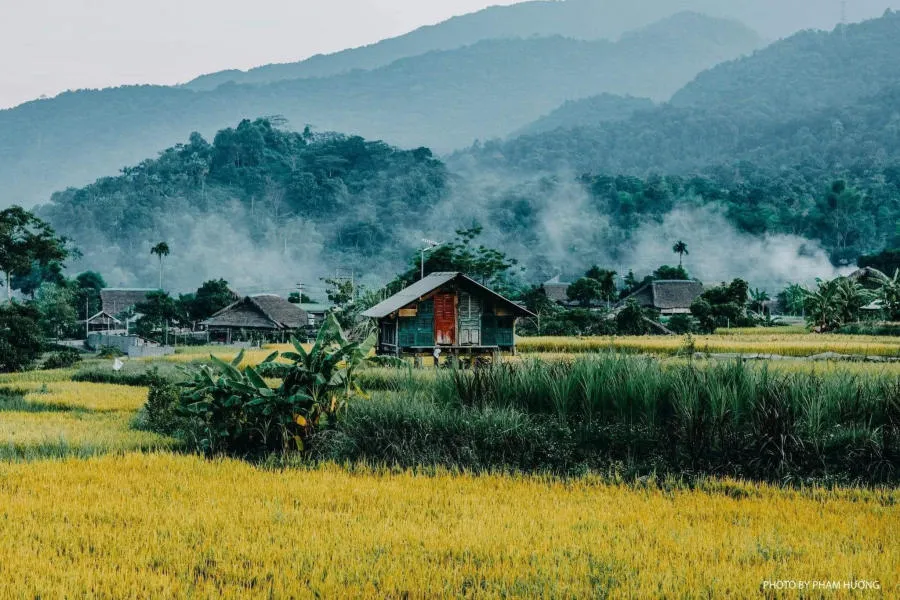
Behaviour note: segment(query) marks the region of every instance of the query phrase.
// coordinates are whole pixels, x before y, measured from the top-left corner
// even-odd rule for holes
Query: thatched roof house
[[[138,304],[145,302],[149,293],[159,290],[146,288],[105,288],[100,291],[101,303],[101,312],[114,317],[125,311],[132,309]]]
[[[223,309],[201,323],[208,328],[211,338],[222,338],[229,343],[237,338],[248,337],[256,338],[261,337],[272,338],[283,337],[309,325],[309,315],[299,307],[276,295],[258,295],[245,297]]]
[[[642,287],[626,298],[622,304],[631,299],[636,300],[643,308],[652,308],[660,311],[662,315],[689,314],[691,305],[704,291],[703,283],[696,281],[672,280],[663,280],[652,282]]]
[[[560,276],[557,276],[541,284],[547,298],[554,303],[566,304],[571,303],[567,292],[571,284],[560,281]]]

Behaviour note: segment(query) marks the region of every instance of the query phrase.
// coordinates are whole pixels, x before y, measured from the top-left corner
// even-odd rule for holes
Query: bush
[[[43,369],[60,369],[69,368],[75,365],[81,361],[81,353],[77,350],[73,348],[66,348],[50,353],[44,360],[42,365]]]
[[[0,372],[10,372],[26,370],[32,367],[43,350],[43,342],[39,334],[38,322],[41,315],[32,307],[12,302],[0,307]]]
[[[115,371],[108,365],[94,365],[83,367],[72,376],[72,381],[94,383],[103,383],[143,387],[151,386],[160,381],[166,381],[172,383],[177,383],[184,380],[185,375],[178,365],[168,364],[150,366],[143,363],[126,363],[121,370]]]
[[[840,334],[855,335],[886,336],[900,336],[900,323],[853,323],[842,326],[834,332]]]
[[[194,424],[197,435],[185,442],[194,443],[207,454],[223,453],[242,456],[258,456],[273,452],[304,451],[309,438],[320,429],[334,427],[338,414],[359,390],[355,382],[355,370],[365,360],[375,343],[375,335],[370,335],[364,343],[348,342],[334,315],[328,315],[308,353],[297,341],[292,339],[296,352],[273,353],[263,363],[263,369],[275,369],[271,365],[278,356],[290,362],[285,369],[277,368],[282,375],[281,386],[271,389],[255,367],[238,368],[243,359],[243,351],[229,364],[211,356],[211,365],[201,365],[189,371],[189,378],[183,383],[177,410],[179,415]]]
[[[144,421],[147,429],[153,431],[167,435],[174,435],[180,433],[186,433],[190,428],[189,424],[178,413],[180,391],[178,387],[162,379],[156,379],[150,386],[147,401],[144,408]]]
[[[697,329],[696,321],[690,315],[682,314],[678,314],[672,316],[666,325],[666,327],[675,333],[680,335],[692,333],[695,333]]]
[[[98,350],[97,358],[111,358],[122,357],[126,354],[120,349],[114,346],[101,346]]]

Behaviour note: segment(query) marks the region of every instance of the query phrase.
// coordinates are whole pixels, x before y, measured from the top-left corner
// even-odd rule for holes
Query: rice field
[[[542,475],[488,474],[327,464],[271,469],[232,459],[209,460],[179,451],[175,440],[133,428],[147,394],[145,387],[71,381],[75,369],[0,376],[0,597],[93,598],[314,598],[318,597],[639,598],[798,597],[799,593],[771,587],[779,582],[836,583],[838,589],[808,593],[811,598],[897,597],[900,593],[900,545],[895,542],[900,513],[900,490],[893,488],[789,488],[724,479],[698,480],[693,488],[675,479],[622,482],[613,472],[566,479]],[[366,369],[360,378],[363,386],[375,390],[396,389],[398,377],[423,387],[435,382],[437,370]],[[763,362],[773,368],[898,375],[900,364]],[[504,360],[571,360],[573,351],[556,350],[556,354],[529,354]],[[209,356],[210,347],[169,356],[164,362],[177,364]],[[247,352],[246,364],[261,361],[274,347]],[[662,366],[682,364],[686,358],[664,358]],[[756,334],[747,333],[715,339],[749,338],[756,344]],[[875,587],[867,592],[845,587],[849,584]],[[220,357],[231,359],[236,352],[228,348]]]
[[[900,358],[900,337],[861,336],[830,334],[786,333],[773,333],[769,330],[745,330],[734,333],[719,333],[712,335],[693,335],[692,340],[695,351],[703,353],[742,354],[761,354],[794,357],[807,357],[825,353]],[[520,338],[516,344],[522,353],[583,353],[609,350],[660,355],[674,355],[684,352],[686,338],[679,336],[637,336],[625,337],[610,336],[606,337],[538,337]]]
[[[73,382],[62,378],[72,372],[52,371],[47,373],[46,381],[40,381],[41,372],[35,372],[4,376],[0,382],[0,460],[32,460],[51,457],[79,456],[84,457],[110,453],[121,453],[138,450],[149,451],[175,447],[176,441],[150,432],[137,430],[132,426],[136,413],[146,400],[147,389],[116,385]]]
[[[185,597],[261,598],[314,597],[564,597],[646,598],[659,597],[759,597],[766,580],[868,581],[889,597],[897,590],[900,547],[895,541],[899,497],[895,491],[832,491],[816,488],[793,491],[729,481],[710,482],[696,490],[608,484],[589,478],[574,481],[501,475],[425,474],[329,466],[299,471],[264,471],[241,462],[162,454],[131,454],[84,460],[45,461],[14,465],[0,464],[0,502],[4,516],[0,534],[0,577],[18,596],[136,598]],[[838,590],[827,597],[856,597],[859,592]]]

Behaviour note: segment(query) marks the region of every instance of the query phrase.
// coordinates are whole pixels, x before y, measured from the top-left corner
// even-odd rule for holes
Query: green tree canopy
[[[68,257],[71,251],[67,246],[68,240],[58,236],[50,225],[19,206],[13,206],[0,211],[0,271],[4,272],[6,278],[7,298],[11,299],[12,277],[24,277],[30,274],[36,265],[40,268],[46,268],[55,263],[60,264]]]

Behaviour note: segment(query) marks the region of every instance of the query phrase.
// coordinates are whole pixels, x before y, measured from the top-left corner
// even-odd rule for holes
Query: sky
[[[44,95],[52,96],[69,89],[97,88],[128,84],[173,84],[185,82],[201,74],[234,68],[245,69],[263,64],[301,60],[317,53],[327,53],[371,43],[491,5],[513,4],[516,0],[252,0],[41,0],[0,0],[0,108],[7,108]]]

